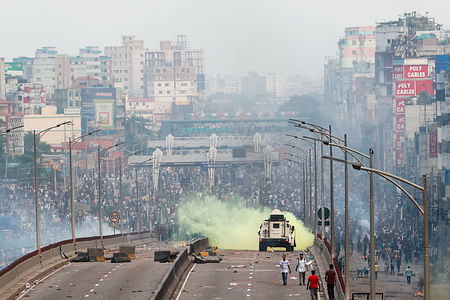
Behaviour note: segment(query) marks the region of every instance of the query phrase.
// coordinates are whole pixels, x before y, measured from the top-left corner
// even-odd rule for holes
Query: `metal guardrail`
[[[370,293],[363,293],[360,292],[356,293],[352,293],[352,300],[362,299],[360,298],[355,298],[355,296],[365,296],[365,299],[369,300],[370,296]],[[384,300],[384,293],[376,293],[376,295],[381,295],[381,300]]]

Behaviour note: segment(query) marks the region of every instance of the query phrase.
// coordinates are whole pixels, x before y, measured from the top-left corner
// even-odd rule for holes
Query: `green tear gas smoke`
[[[182,203],[177,212],[179,226],[189,234],[201,234],[209,238],[210,244],[223,249],[248,250],[258,250],[258,233],[261,223],[268,218],[272,209],[265,207],[248,207],[240,201],[235,200],[219,201],[215,196],[206,196],[204,197],[193,198],[188,199]],[[305,228],[304,224],[299,220],[290,212],[283,212],[290,224],[295,226],[296,250],[303,250],[313,245],[314,241],[314,235]]]

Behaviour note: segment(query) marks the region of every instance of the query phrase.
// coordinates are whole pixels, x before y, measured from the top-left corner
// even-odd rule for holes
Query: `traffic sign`
[[[114,223],[118,222],[120,219],[120,214],[117,212],[111,212],[109,216],[109,220]]]
[[[325,226],[329,226],[330,225],[330,221],[326,220],[325,221]],[[322,225],[322,221],[318,221],[318,226],[321,226]]]
[[[324,219],[327,220],[329,218],[330,214],[330,210],[326,207],[324,207],[324,211],[325,211],[324,215]],[[317,212],[319,219],[322,219],[322,208],[319,208],[318,213]]]

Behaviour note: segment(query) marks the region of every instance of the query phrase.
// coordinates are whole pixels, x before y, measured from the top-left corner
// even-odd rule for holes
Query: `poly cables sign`
[[[427,79],[429,76],[429,72],[428,65],[395,65],[394,64],[392,73],[393,73],[393,80],[410,79]]]
[[[416,81],[412,80],[410,81],[403,80],[399,81],[395,81],[395,95],[401,97],[408,97],[417,96],[421,94],[422,92],[426,92],[430,95],[433,95],[433,81],[431,80],[418,80]]]

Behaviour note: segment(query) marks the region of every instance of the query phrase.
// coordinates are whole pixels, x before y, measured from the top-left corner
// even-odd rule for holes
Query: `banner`
[[[433,90],[433,80],[419,80],[415,82],[416,92],[416,96],[420,95],[422,92],[426,92],[431,96],[433,96],[434,95]]]
[[[392,73],[393,75],[393,80],[396,80],[403,79],[403,75],[404,71],[403,65],[395,65],[394,64]]]

